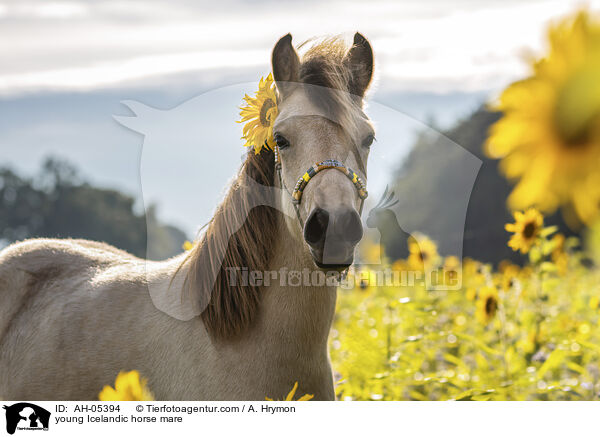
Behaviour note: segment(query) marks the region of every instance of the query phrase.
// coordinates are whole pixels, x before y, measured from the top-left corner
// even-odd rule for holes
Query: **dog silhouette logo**
[[[6,411],[6,429],[9,434],[14,434],[17,429],[22,430],[48,430],[50,417],[51,413],[45,409],[30,403],[17,403],[10,406],[2,406]]]

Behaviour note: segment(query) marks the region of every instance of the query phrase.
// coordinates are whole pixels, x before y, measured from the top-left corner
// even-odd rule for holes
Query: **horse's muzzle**
[[[361,240],[363,233],[362,225],[359,214],[353,209],[349,207],[331,211],[316,207],[311,213],[306,221],[304,228],[304,238],[310,248],[311,254],[316,265],[324,269],[342,269],[351,265],[354,258],[354,250],[357,243]]]

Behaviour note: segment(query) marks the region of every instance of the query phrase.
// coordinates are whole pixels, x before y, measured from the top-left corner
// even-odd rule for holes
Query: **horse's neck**
[[[296,349],[293,353],[302,353],[325,348],[335,309],[336,288],[332,286],[311,284],[311,273],[316,269],[302,242],[298,242],[289,232],[284,223],[280,223],[277,242],[270,265],[270,270],[277,279],[271,281],[271,285],[263,287],[260,308],[255,333],[267,337],[268,342],[272,344],[279,341],[294,345]],[[298,281],[293,281],[291,286],[288,279],[299,274],[301,285],[297,286]],[[285,286],[281,281],[283,276]]]
[[[336,288],[332,286],[311,284],[311,275],[316,269],[302,242],[290,234],[281,215],[276,229],[265,231],[277,233],[276,242],[267,272],[261,272],[263,277],[272,273],[269,286],[263,286],[260,291],[261,297],[258,312],[247,336],[241,336],[250,345],[260,344],[273,346],[273,350],[307,353],[325,349],[335,309]],[[156,263],[156,268],[146,268],[148,288],[155,307],[179,320],[189,320],[200,314],[202,310],[198,304],[198,299],[189,299],[194,294],[185,294],[184,284],[188,266],[178,269],[184,259],[184,254],[166,263]],[[290,282],[291,276],[301,275],[300,286],[297,280]],[[282,348],[281,343],[294,346]]]

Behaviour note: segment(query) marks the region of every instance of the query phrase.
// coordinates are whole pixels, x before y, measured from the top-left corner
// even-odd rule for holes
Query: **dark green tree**
[[[454,200],[464,186],[462,182],[464,161],[460,152],[443,147],[447,142],[438,136],[422,133],[417,139],[410,154],[398,171],[393,188],[400,202],[396,209],[406,215],[402,218],[414,228],[422,227],[433,232],[432,238],[441,241],[449,241],[455,231],[449,224],[457,222],[463,211],[458,210]],[[470,197],[465,224],[463,254],[485,262],[497,263],[505,258],[518,262],[524,258],[513,251],[506,245],[510,235],[504,228],[505,223],[514,221],[506,206],[506,200],[513,187],[498,171],[498,161],[484,156],[483,146],[491,125],[500,118],[500,114],[480,108],[469,117],[443,133],[447,137],[483,161]],[[545,225],[558,225],[561,232],[572,236],[575,232],[566,226],[560,212],[545,218]],[[392,241],[385,252],[393,258],[395,253],[401,253],[400,246],[405,245],[406,241]],[[417,208],[403,207],[402,201],[409,198],[421,200]],[[451,255],[450,250],[442,243],[439,248],[442,254]]]
[[[116,190],[97,188],[81,180],[74,168],[66,162],[49,158],[43,165],[38,175],[33,178],[24,178],[7,168],[0,169],[0,238],[9,243],[20,240],[39,237],[58,238],[81,238],[105,242],[138,256],[153,259],[163,259],[181,252],[181,247],[186,238],[183,232],[171,226],[163,225],[157,221],[154,207],[148,208],[148,216],[136,213],[134,207],[135,199]],[[161,244],[153,244],[153,253],[146,254],[147,223]]]

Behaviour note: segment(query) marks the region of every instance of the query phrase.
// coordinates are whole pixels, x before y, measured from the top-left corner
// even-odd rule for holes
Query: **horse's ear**
[[[371,46],[365,37],[361,34],[357,32],[354,36],[353,45],[345,57],[345,63],[350,72],[349,92],[362,98],[371,81],[373,73],[373,52]]]
[[[282,97],[290,94],[293,83],[298,82],[299,74],[299,65],[300,63],[298,55],[292,45],[292,36],[288,33],[279,40],[275,46],[272,53],[272,63],[273,75],[278,89]]]

